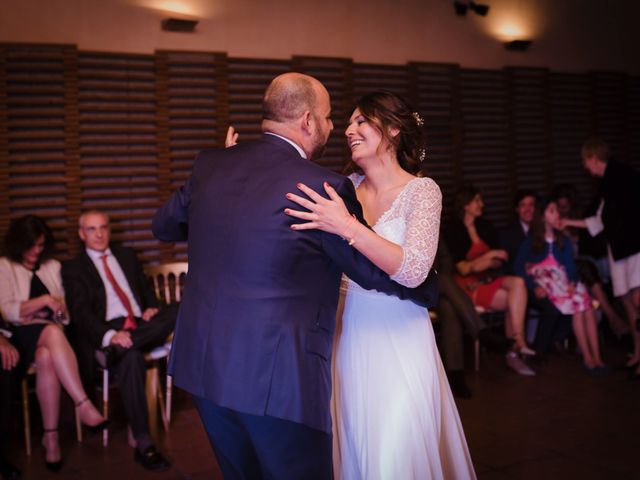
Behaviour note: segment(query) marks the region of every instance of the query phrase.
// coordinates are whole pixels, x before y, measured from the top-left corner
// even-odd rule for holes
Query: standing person
[[[532,226],[532,233],[522,245],[515,263],[516,273],[526,279],[527,286],[535,299],[546,299],[555,309],[557,313],[549,312],[541,318],[537,337],[544,336],[540,343],[543,348],[550,344],[556,327],[555,323],[560,320],[562,315],[572,315],[573,330],[582,354],[585,368],[592,374],[603,374],[606,370],[600,354],[596,320],[591,304],[591,299],[584,284],[578,282],[578,276],[574,258],[573,246],[570,238],[558,230],[560,218],[556,200],[548,200],[539,205],[540,212],[536,217]]]
[[[157,238],[168,241],[188,239],[189,271],[174,339],[171,367],[176,385],[192,393],[218,461],[225,478],[331,479],[331,420],[329,407],[331,392],[331,355],[341,272],[345,272],[364,286],[407,298],[410,294],[427,304],[428,292],[411,291],[400,286],[339,237],[321,232],[307,233],[294,231],[283,209],[292,205],[284,196],[300,181],[319,189],[324,181],[331,183],[345,198],[350,211],[361,221],[363,215],[350,180],[308,161],[320,154],[332,129],[329,93],[317,79],[297,73],[286,73],[273,79],[263,98],[262,138],[226,149],[201,151],[196,158],[191,178],[156,212],[152,227]]]
[[[507,252],[499,248],[497,233],[491,223],[481,217],[485,205],[480,192],[474,185],[468,184],[463,186],[457,191],[455,201],[457,215],[448,227],[445,236],[457,269],[456,281],[471,298],[475,305],[487,310],[506,311],[505,331],[507,337],[513,341],[513,347],[506,355],[506,365],[520,375],[532,376],[536,373],[521,360],[520,356],[532,356],[536,353],[528,347],[525,340],[524,327],[527,302],[527,293],[523,278],[502,275],[500,269],[508,259]]]
[[[611,159],[608,145],[601,138],[591,138],[584,143],[581,150],[583,166],[592,176],[602,178],[600,187],[601,203],[596,215],[583,219],[563,219],[561,223],[562,228],[569,227],[587,228],[590,234],[594,236],[603,231],[607,242],[608,256],[614,296],[622,298],[634,340],[634,351],[626,366],[636,369],[632,376],[640,380],[640,333],[637,329],[637,318],[640,311],[640,221],[640,174],[629,165]]]
[[[375,479],[476,478],[456,407],[436,345],[428,311],[414,303],[372,291],[348,274],[342,319],[342,330],[337,340],[335,355],[335,440],[334,471],[336,478],[346,480]],[[381,91],[366,95],[357,102],[345,133],[357,173],[350,176],[370,228],[355,221],[334,189],[325,183],[324,188],[331,200],[326,199],[302,183],[299,187],[311,200],[292,194],[287,196],[311,212],[286,209],[285,213],[309,222],[291,226],[296,230],[319,229],[339,236],[385,271],[394,280],[409,287],[418,285],[425,280],[434,261],[438,244],[442,197],[438,185],[431,178],[417,177],[425,154],[423,119],[402,99],[392,93]]]
[[[77,327],[78,347],[88,365],[92,365],[95,351],[102,349],[115,373],[127,418],[135,441],[134,459],[146,469],[156,471],[169,469],[170,464],[152,443],[149,431],[147,402],[145,391],[146,365],[144,353],[165,342],[175,325],[176,309],[174,305],[159,309],[156,296],[133,250],[123,247],[110,246],[110,228],[108,214],[92,209],[80,215],[78,234],[85,247],[76,257],[63,264],[62,273],[70,313]]]
[[[62,462],[58,436],[58,425],[60,409],[60,386],[65,389],[74,402],[81,421],[95,431],[106,427],[107,422],[88,399],[80,378],[77,359],[63,331],[62,324],[67,324],[69,318],[64,299],[65,295],[60,275],[60,263],[50,257],[54,247],[54,239],[50,229],[42,218],[27,214],[12,221],[5,237],[5,249],[8,256],[0,258],[0,313],[12,326],[12,342],[20,352],[20,362],[17,367],[17,376],[21,378],[34,361],[36,366],[36,392],[41,409],[44,431],[42,443],[45,449],[45,466],[52,471],[60,470]]]

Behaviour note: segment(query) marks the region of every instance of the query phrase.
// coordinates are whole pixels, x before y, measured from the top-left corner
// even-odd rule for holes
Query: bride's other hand
[[[228,148],[236,145],[239,142],[237,142],[239,134],[236,132],[233,126],[229,126],[227,132],[225,140],[225,148]]]
[[[350,214],[341,198],[333,188],[326,182],[324,182],[324,188],[330,199],[328,199],[320,195],[312,189],[301,183],[297,184],[298,189],[308,196],[310,200],[289,192],[286,197],[310,212],[295,210],[288,208],[284,210],[287,215],[307,221],[306,223],[293,224],[291,228],[295,230],[300,230],[317,229],[342,236],[344,238],[350,238],[353,227],[352,223],[357,223],[357,220]]]

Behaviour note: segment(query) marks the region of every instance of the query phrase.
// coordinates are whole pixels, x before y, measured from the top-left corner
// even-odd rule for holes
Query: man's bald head
[[[263,119],[281,123],[285,123],[293,121],[301,117],[305,111],[314,111],[317,104],[317,96],[319,89],[324,89],[320,82],[314,78],[300,73],[291,72],[280,75],[274,79],[266,90],[263,102]]]

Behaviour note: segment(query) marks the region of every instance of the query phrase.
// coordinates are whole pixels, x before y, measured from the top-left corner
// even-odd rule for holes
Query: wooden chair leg
[[[32,451],[31,448],[31,440],[30,421],[29,402],[28,393],[27,378],[25,377],[21,382],[22,397],[23,417],[24,428],[25,442],[25,446],[27,455],[30,456]]]
[[[171,418],[172,396],[172,376],[167,374],[166,379],[166,411],[165,416],[167,420],[167,430],[169,427]]]
[[[478,338],[477,337],[474,341],[474,363],[475,371],[478,372],[480,368],[480,342]]]
[[[103,399],[102,397],[103,405],[103,417],[108,420],[109,412],[109,371],[105,368],[103,371]],[[109,432],[107,427],[103,431],[103,446],[107,447],[109,439]]]
[[[150,432],[153,439],[157,439],[158,437],[157,421],[158,415],[158,371],[156,363],[146,369],[146,383],[145,387],[147,400]]]

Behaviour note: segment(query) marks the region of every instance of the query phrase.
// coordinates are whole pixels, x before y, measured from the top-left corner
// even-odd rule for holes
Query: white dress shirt
[[[100,276],[106,292],[106,322],[122,317],[127,317],[128,313],[126,308],[121,301],[106,274],[104,268],[102,257],[107,255],[107,263],[112,274],[118,284],[128,298],[135,317],[141,317],[141,310],[131,290],[130,286],[122,269],[117,260],[109,248],[103,252],[98,251],[87,248],[86,252],[93,262]],[[115,330],[110,330],[105,333],[102,342],[102,346],[109,346],[112,337],[118,332]]]

